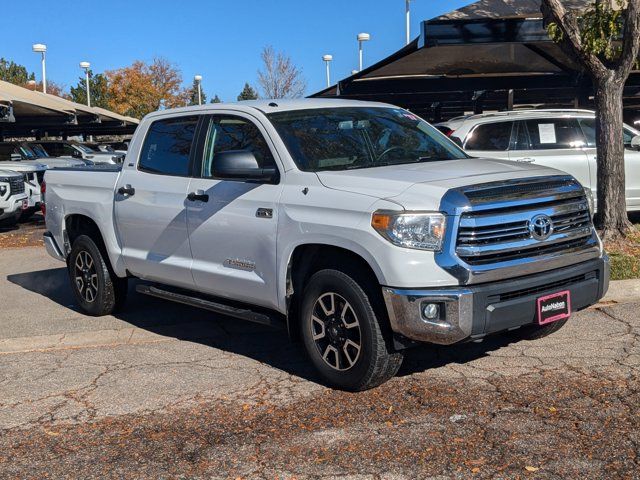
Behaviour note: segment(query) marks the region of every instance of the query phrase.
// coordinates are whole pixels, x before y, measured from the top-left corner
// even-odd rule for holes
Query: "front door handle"
[[[533,163],[535,162],[535,158],[527,157],[523,157],[525,158],[520,158],[516,159],[516,161],[524,163]]]
[[[126,184],[124,187],[120,187],[117,191],[118,194],[123,195],[132,196],[135,194],[135,190],[130,184]]]
[[[209,200],[209,195],[207,194],[202,190],[196,190],[196,192],[190,192],[187,196],[187,200],[194,202],[197,201],[208,202]]]

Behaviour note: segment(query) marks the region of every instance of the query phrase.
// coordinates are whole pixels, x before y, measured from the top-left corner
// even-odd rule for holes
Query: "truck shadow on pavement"
[[[124,311],[114,314],[113,318],[123,323],[115,328],[112,321],[104,329],[136,327],[162,336],[200,344],[247,357],[288,373],[317,383],[321,383],[307,359],[300,343],[290,341],[285,331],[232,318],[195,308],[135,293],[135,281],[131,281],[128,299]],[[404,376],[452,364],[463,364],[485,356],[490,352],[506,346],[513,342],[514,338],[503,335],[486,338],[483,343],[467,343],[451,346],[424,345],[406,351],[404,364],[398,376]],[[8,281],[34,293],[45,297],[63,307],[83,314],[77,305],[70,287],[66,267],[8,275]],[[96,330],[101,330],[98,318],[86,316],[87,322],[97,322]],[[32,334],[39,335],[39,331]]]

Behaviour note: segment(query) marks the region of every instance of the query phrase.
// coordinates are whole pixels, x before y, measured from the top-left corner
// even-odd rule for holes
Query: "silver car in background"
[[[596,191],[597,170],[596,165],[595,117],[594,111],[573,109],[565,110],[548,109],[544,110],[529,109],[458,117],[436,125],[440,130],[463,147],[468,154],[475,157],[491,157],[525,163],[534,163],[562,170],[574,176],[585,187],[591,190],[593,198],[597,198]],[[640,132],[632,127],[624,124],[624,132],[627,210],[631,211],[640,210]]]

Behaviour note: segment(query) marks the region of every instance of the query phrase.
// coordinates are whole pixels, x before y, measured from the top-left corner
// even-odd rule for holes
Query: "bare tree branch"
[[[568,12],[563,5],[560,0],[542,0],[541,5],[541,10],[546,24],[555,23],[563,34],[563,38],[559,43],[561,47],[571,57],[579,61],[585,69],[597,76],[602,77],[608,74],[607,68],[597,56],[583,48],[580,32],[576,15],[572,12]],[[639,0],[632,0],[636,2]]]
[[[628,4],[623,34],[623,43],[621,56],[617,74],[620,79],[626,80],[637,60],[640,47],[640,0],[628,0]]]
[[[297,98],[302,96],[306,88],[306,83],[302,75],[302,71],[297,68],[288,56],[274,50],[272,46],[268,46],[263,49],[261,55],[265,69],[258,71],[258,82],[262,89],[264,98]]]

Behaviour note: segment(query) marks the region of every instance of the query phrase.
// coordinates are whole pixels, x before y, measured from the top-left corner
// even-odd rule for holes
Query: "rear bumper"
[[[536,298],[567,289],[571,292],[572,313],[597,303],[607,291],[609,280],[609,260],[606,256],[560,269],[527,276],[522,278],[471,286],[437,289],[409,290],[384,287],[383,293],[393,331],[413,340],[441,344],[450,344],[471,338],[479,338],[489,334],[534,323],[536,315]],[[423,315],[423,305],[435,302],[440,308],[438,318],[428,321]]]

